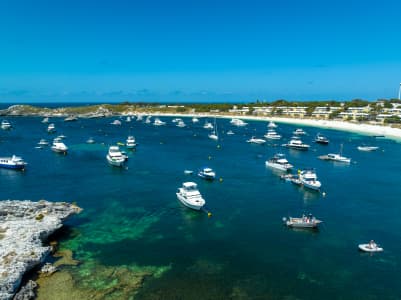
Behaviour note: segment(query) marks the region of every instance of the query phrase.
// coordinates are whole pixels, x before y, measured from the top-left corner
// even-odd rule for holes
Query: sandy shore
[[[281,123],[291,124],[303,126],[314,127],[338,130],[358,133],[366,135],[377,136],[383,136],[386,138],[401,141],[401,129],[388,126],[365,124],[360,124],[342,121],[327,120],[307,119],[288,118],[278,117],[247,116],[237,115],[228,115],[196,114],[165,114],[161,113],[157,116],[184,117],[193,117],[191,116],[213,118],[213,117],[229,119],[236,118],[244,120],[251,120],[268,122],[273,121],[279,125]]]

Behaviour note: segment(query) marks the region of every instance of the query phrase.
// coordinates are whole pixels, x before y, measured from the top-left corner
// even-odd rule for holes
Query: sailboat
[[[217,141],[218,139],[217,129],[216,116],[214,119],[214,125],[213,130],[208,136],[209,138]]]

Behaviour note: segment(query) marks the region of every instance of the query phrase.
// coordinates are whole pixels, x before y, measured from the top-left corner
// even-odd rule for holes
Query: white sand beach
[[[191,116],[212,118],[216,117],[229,119],[236,118],[244,120],[248,120],[263,121],[267,122],[272,121],[278,124],[282,123],[313,127],[332,129],[357,133],[374,136],[383,136],[386,138],[401,141],[401,129],[388,126],[377,125],[358,123],[354,123],[343,121],[328,120],[306,119],[295,118],[273,117],[251,116],[236,115],[202,114],[166,114],[161,113],[157,116],[160,116],[193,117]]]

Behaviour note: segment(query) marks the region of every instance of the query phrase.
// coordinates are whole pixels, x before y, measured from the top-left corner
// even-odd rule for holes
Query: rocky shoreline
[[[0,202],[0,299],[12,299],[20,287],[22,278],[26,272],[42,263],[51,250],[51,246],[44,246],[43,243],[47,237],[63,226],[63,221],[69,217],[81,211],[81,209],[75,205],[64,202],[51,202],[43,200],[36,202],[26,200],[22,201],[18,200],[5,200]],[[17,299],[30,299],[19,295]],[[23,288],[30,293],[30,288]],[[28,285],[35,287],[30,281]]]

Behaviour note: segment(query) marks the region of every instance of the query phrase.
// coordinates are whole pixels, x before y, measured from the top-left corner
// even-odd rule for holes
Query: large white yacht
[[[282,146],[287,147],[292,149],[301,150],[308,150],[310,147],[310,145],[304,144],[299,137],[295,137],[295,135],[287,144],[283,144]]]
[[[121,167],[123,166],[126,159],[125,158],[121,152],[118,146],[110,146],[109,149],[108,153],[106,157],[109,164],[113,166]]]
[[[199,119],[195,117],[193,117],[192,120],[193,123],[198,123],[199,121]]]
[[[53,142],[51,148],[51,150],[55,152],[60,153],[66,154],[68,150],[68,148],[61,140],[56,138]]]
[[[193,182],[184,182],[182,186],[178,190],[176,194],[178,199],[183,204],[187,207],[188,207],[195,210],[199,210],[205,205],[205,201],[199,191],[198,192],[197,184]]]
[[[281,135],[280,135],[273,129],[269,129],[267,133],[263,136],[267,139],[271,139],[276,140],[281,139]]]
[[[0,157],[0,167],[3,168],[12,169],[23,170],[27,164],[22,158],[14,155],[11,157]]]
[[[288,171],[292,169],[293,167],[294,166],[290,164],[283,154],[278,153],[273,157],[266,161],[266,166],[282,171]]]
[[[300,171],[299,174],[299,179],[301,184],[305,187],[315,190],[319,190],[321,186],[321,182],[319,181],[318,181],[316,173],[314,169],[305,169],[307,170]]]

